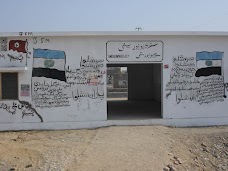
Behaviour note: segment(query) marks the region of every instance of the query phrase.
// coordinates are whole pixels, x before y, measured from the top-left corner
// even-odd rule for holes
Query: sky
[[[29,31],[33,32],[54,31],[136,31],[135,28],[139,27],[143,29],[140,31],[228,31],[228,0],[147,0],[0,0],[0,13],[1,17],[0,32],[24,32]]]

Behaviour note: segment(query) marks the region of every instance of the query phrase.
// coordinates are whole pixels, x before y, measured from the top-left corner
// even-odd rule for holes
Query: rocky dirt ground
[[[219,127],[189,128],[174,128],[159,126],[147,126],[117,127],[109,127],[90,130],[75,130],[53,131],[35,131],[3,132],[0,133],[0,171],[16,170],[37,171],[91,171],[105,171],[109,170],[117,171],[128,170],[137,171],[141,170],[162,171],[224,171],[228,170],[228,126]]]

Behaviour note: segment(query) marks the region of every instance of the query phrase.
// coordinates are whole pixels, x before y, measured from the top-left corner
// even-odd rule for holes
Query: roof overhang
[[[228,32],[226,31],[71,31],[67,32],[0,32],[0,37],[31,37],[48,36],[52,37],[53,36],[228,36]]]
[[[0,72],[23,72],[28,70],[28,68],[26,67],[0,67]]]

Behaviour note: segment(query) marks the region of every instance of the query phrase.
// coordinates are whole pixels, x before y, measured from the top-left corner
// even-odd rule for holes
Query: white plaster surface
[[[21,84],[29,84],[31,93],[29,97],[20,96],[20,88],[19,91],[19,100],[29,102],[43,120],[42,124],[38,115],[33,112],[29,112],[29,109],[20,107],[20,102],[16,100],[0,100],[0,130],[47,129],[64,129],[87,128],[112,125],[155,124],[186,126],[228,125],[228,115],[227,110],[228,102],[228,98],[221,98],[221,88],[224,88],[224,95],[227,95],[227,91],[222,83],[227,83],[228,79],[228,35],[207,33],[187,35],[183,34],[178,35],[170,34],[161,35],[157,34],[145,35],[141,34],[108,34],[108,33],[92,36],[86,35],[85,33],[77,35],[55,36],[50,36],[46,32],[43,37],[40,33],[28,34],[20,36],[15,34],[0,34],[0,38],[8,35],[8,42],[11,40],[20,40],[27,41],[27,53],[17,52],[12,53],[18,58],[20,53],[23,57],[22,61],[18,60],[11,60],[7,57],[10,51],[0,51],[0,67],[16,67],[27,66],[28,70],[24,72],[19,72],[19,89]],[[163,58],[161,62],[163,71],[162,78],[162,115],[164,119],[160,119],[144,121],[107,121],[106,76],[107,52],[106,43],[110,41],[132,42],[151,41],[155,40],[163,42]],[[170,81],[173,71],[174,64],[173,59],[179,56],[193,58],[196,70],[196,52],[200,52],[204,51],[210,52],[219,51],[224,53],[222,61],[222,76],[204,76],[197,78],[199,82],[198,87],[205,79],[210,78],[210,80],[206,80],[207,85],[213,82],[213,86],[219,86],[221,87],[210,91],[217,91],[219,97],[217,101],[215,97],[208,103],[200,103],[195,99],[190,99],[195,95],[191,90],[191,85],[186,82],[185,86],[189,88],[181,94],[182,100],[177,100],[177,96],[181,93],[177,90],[167,91],[167,85]],[[41,77],[32,77],[33,67],[33,49],[46,49],[64,51],[66,55],[65,65],[66,73],[66,81],[61,81],[56,79]],[[46,86],[40,86],[36,95],[34,92],[34,82],[38,82]],[[188,80],[184,76],[178,79],[179,81]],[[156,63],[156,61],[146,61],[145,59],[144,63]],[[59,99],[68,98],[64,104]],[[220,82],[214,81],[210,81],[215,78],[220,79]],[[35,100],[41,99],[42,105],[36,105],[40,102]],[[137,63],[129,59],[127,63]],[[212,95],[203,89],[204,94]],[[166,70],[164,67],[167,63],[169,67]],[[44,98],[53,97],[51,101]],[[94,84],[94,78],[97,80]],[[93,79],[93,82],[87,81]],[[115,61],[110,62],[115,64]],[[193,76],[191,80],[195,79]],[[58,86],[51,86],[53,84]],[[151,75],[157,75],[152,73]]]
[[[216,118],[202,118],[180,119],[159,119],[137,120],[117,120],[99,121],[77,122],[53,122],[39,123],[41,122],[33,123],[1,123],[0,125],[0,129],[1,131],[10,130],[55,130],[74,129],[78,129],[95,128],[111,126],[127,126],[148,125],[163,125],[168,126],[187,127],[191,127],[195,126],[196,127],[205,126],[226,125],[227,125],[228,121],[228,117],[218,117]]]

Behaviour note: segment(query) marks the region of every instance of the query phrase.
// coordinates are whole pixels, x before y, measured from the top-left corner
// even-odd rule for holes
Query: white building
[[[155,124],[183,126],[228,125],[228,98],[226,98],[228,81],[228,32],[50,32],[46,33],[20,32],[18,33],[0,33],[0,130],[54,129],[64,129],[87,128],[114,125],[150,125]],[[107,102],[106,68],[116,66],[127,67],[128,73],[128,101],[114,102]]]

